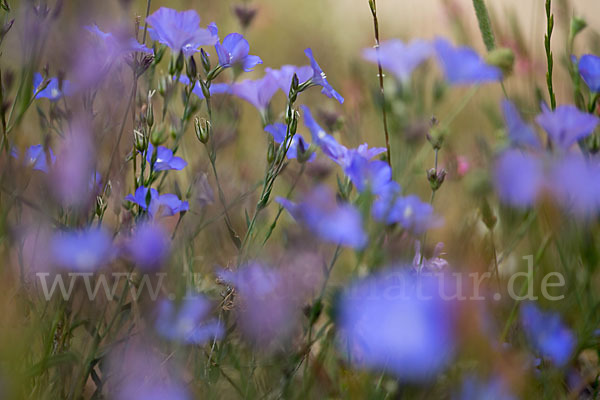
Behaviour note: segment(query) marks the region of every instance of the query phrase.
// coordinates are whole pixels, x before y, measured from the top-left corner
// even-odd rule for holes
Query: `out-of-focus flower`
[[[331,190],[325,186],[319,186],[305,196],[301,202],[297,204],[290,201],[284,198],[279,197],[275,200],[279,203],[293,216],[295,220],[305,225],[311,230],[324,240],[346,246],[359,249],[364,247],[367,242],[367,236],[362,227],[362,219],[360,213],[356,208],[349,204],[337,204],[335,196]]]
[[[25,154],[24,163],[28,166],[32,167],[33,170],[37,170],[43,172],[48,173],[51,166],[56,162],[56,158],[51,148],[48,148],[48,153],[50,157],[50,161],[49,163],[45,151],[42,145],[34,145],[27,148]],[[19,159],[19,155],[16,149],[12,149],[11,154],[14,158]]]
[[[175,53],[183,52],[186,57],[188,57],[199,50],[200,46],[213,46],[219,38],[207,29],[200,28],[200,18],[195,10],[191,10],[180,12],[169,8],[161,7],[147,18],[147,21],[151,28],[147,28],[151,38],[169,47]]]
[[[94,176],[95,171],[94,167],[96,151],[94,149],[94,144],[92,138],[91,123],[81,116],[80,118],[71,123],[72,128],[66,136],[52,171],[53,187],[57,196],[65,205],[77,207],[83,207],[89,202],[92,194],[90,189],[90,177]]]
[[[559,315],[555,313],[541,311],[534,302],[526,302],[521,305],[520,314],[521,323],[528,339],[536,351],[542,356],[549,359],[558,366],[564,366],[569,360],[575,348],[576,343],[576,339],[573,333],[568,327],[564,325]]]
[[[579,72],[584,81],[590,90],[595,93],[600,93],[600,57],[591,54],[587,54],[582,56],[578,64]]]
[[[495,183],[501,200],[506,203],[516,207],[527,207],[533,205],[544,183],[544,175],[541,161],[537,156],[516,150],[506,150],[499,158],[496,163],[495,172]]]
[[[431,258],[425,258],[421,253],[421,245],[420,241],[415,241],[415,256],[413,259],[413,268],[418,271],[426,270],[427,272],[438,273],[448,268],[449,264],[448,261],[440,257],[440,256],[444,255],[443,251],[444,245],[442,242],[437,243],[434,249],[433,254]]]
[[[50,242],[51,254],[53,264],[57,267],[79,272],[91,272],[95,271],[110,261],[113,256],[113,245],[110,235],[104,230],[100,228],[91,228],[78,231],[59,232],[55,233]]]
[[[169,340],[192,344],[200,345],[216,338],[220,338],[224,332],[224,328],[222,324],[214,319],[208,319],[211,308],[210,302],[202,295],[193,293],[185,297],[178,307],[173,301],[167,300],[161,301],[158,308],[158,315],[155,326],[158,333]]]
[[[333,88],[329,83],[327,79],[325,74],[316,61],[310,48],[306,48],[304,52],[307,57],[309,58],[311,66],[313,70],[312,83],[322,87],[321,92],[327,96],[327,97],[336,99],[341,105],[344,101],[344,98],[336,91]]]
[[[518,146],[528,146],[536,149],[541,148],[540,142],[534,131],[533,127],[525,123],[519,114],[518,110],[512,102],[508,100],[503,100],[502,105],[503,113],[507,128],[508,134],[511,144]]]
[[[125,243],[124,249],[126,256],[132,260],[141,270],[156,270],[163,266],[169,257],[170,249],[170,242],[168,234],[163,227],[158,224],[150,222],[143,222],[137,225],[131,236]]]
[[[262,64],[260,57],[253,55],[249,55],[249,50],[250,50],[248,41],[239,33],[231,33],[224,38],[222,44],[217,42],[215,46],[219,61],[219,65],[225,68],[238,65],[246,72],[252,71],[257,64]]]
[[[35,73],[33,79],[33,93],[36,94],[34,98],[46,98],[52,101],[56,101],[65,95],[69,95],[71,91],[71,85],[69,81],[65,80],[62,83],[62,87],[61,89],[59,79],[55,77],[48,80],[48,82],[44,89],[40,89],[44,83],[44,79],[40,73]]]
[[[582,217],[595,214],[600,205],[600,188],[596,183],[600,174],[600,167],[591,160],[586,160],[583,156],[571,155],[555,162],[549,173],[549,188],[565,209],[569,210]]]
[[[394,192],[399,191],[399,185],[389,185],[390,190],[383,193],[378,200],[374,201],[372,213],[376,220],[391,224],[399,223],[403,228],[416,234],[420,234],[430,229],[435,228],[441,225],[443,221],[435,214],[432,206],[428,203],[422,202],[417,195],[399,196]]]
[[[273,96],[276,92],[278,88],[277,84],[270,75],[266,75],[262,78],[257,80],[245,80],[238,83],[234,83],[232,86],[232,94],[248,102],[258,109],[261,114],[265,112]]]
[[[452,400],[470,400],[474,399],[507,400],[515,400],[517,399],[506,386],[503,380],[497,377],[491,379],[487,381],[482,381],[472,376],[468,376],[463,382],[460,391],[452,396]]]
[[[119,55],[125,53],[139,52],[142,53],[152,54],[155,52],[143,44],[139,43],[135,38],[126,34],[120,32],[116,34],[108,32],[102,32],[96,24],[85,27],[87,30],[95,35],[104,42],[104,46],[108,49],[115,55]]]
[[[310,144],[305,141],[301,134],[296,133],[292,139],[290,146],[287,152],[287,159],[293,159],[298,158],[298,153],[308,151]],[[286,124],[280,123],[276,123],[267,126],[264,128],[266,132],[272,135],[276,143],[281,144],[285,140],[287,128]],[[316,154],[314,153],[309,157],[308,162],[314,161]]]
[[[180,200],[175,194],[165,194],[159,195],[157,190],[152,188],[139,187],[136,191],[134,195],[130,194],[125,197],[125,200],[131,201],[139,206],[148,213],[151,217],[160,216],[171,216],[181,212],[189,210],[189,202]],[[150,190],[150,203],[148,206],[147,202],[148,190]]]
[[[453,302],[443,300],[439,293],[438,280],[429,276],[416,276],[408,272],[406,268],[393,268],[354,284],[343,294],[337,307],[338,313],[338,325],[341,336],[340,349],[349,352],[349,357],[356,366],[389,372],[404,381],[422,381],[433,377],[447,365],[454,350],[454,317]]]
[[[157,156],[154,166],[154,171],[175,170],[182,170],[188,164],[185,160],[179,157],[173,156],[173,151],[163,146],[158,146],[156,150]],[[149,144],[147,152],[147,162],[152,164],[152,160],[154,152],[154,146],[151,144]]]
[[[304,265],[300,268],[304,273],[300,275],[296,273],[299,269],[299,265],[293,265],[297,268],[288,268],[284,266],[276,269],[265,266],[257,262],[252,262],[242,266],[235,272],[226,270],[220,271],[219,276],[222,280],[235,287],[242,302],[237,310],[240,320],[241,327],[246,337],[256,345],[265,348],[284,344],[297,327],[304,301],[314,284],[312,280],[306,277],[311,274],[305,267],[312,268],[313,265]],[[313,262],[315,268],[321,265],[317,262]],[[303,260],[309,264],[312,260]]]
[[[265,71],[267,75],[271,75],[276,82],[278,88],[282,90],[286,96],[288,95],[294,74],[297,75],[299,83],[303,83],[309,80],[313,75],[313,69],[309,66],[303,66],[299,67],[292,65],[284,65],[278,69],[274,69],[267,67]]]
[[[449,83],[454,85],[469,84],[476,84],[500,81],[502,78],[502,73],[499,68],[486,64],[484,60],[471,48],[464,46],[455,47],[445,39],[438,38],[434,41],[434,45],[438,59],[444,72],[446,79]]]
[[[563,105],[559,106],[553,111],[548,108],[543,102],[541,106],[543,112],[536,117],[536,122],[547,132],[549,137],[554,144],[566,150],[579,140],[583,139],[592,133],[600,121],[598,117],[581,111],[572,105]]]
[[[109,382],[114,382],[113,392],[116,400],[188,400],[192,398],[186,389],[186,385],[174,376],[175,370],[165,355],[159,354],[148,343],[138,343],[131,340],[121,344],[116,343],[108,358],[108,368],[111,376],[119,378]]]
[[[408,81],[414,69],[432,55],[432,45],[422,40],[416,40],[408,44],[403,43],[400,39],[393,39],[380,43],[379,48],[365,48],[362,53],[364,59],[375,64],[380,63],[383,68],[392,72],[399,81],[404,82]]]

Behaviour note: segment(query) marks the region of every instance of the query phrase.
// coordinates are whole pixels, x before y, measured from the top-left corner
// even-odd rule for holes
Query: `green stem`
[[[556,101],[555,94],[553,88],[553,82],[552,78],[553,72],[553,55],[551,49],[551,38],[553,30],[554,24],[554,16],[551,11],[551,0],[546,0],[545,6],[547,23],[547,31],[544,42],[547,61],[547,72],[546,77],[549,96],[552,110],[556,109]]]

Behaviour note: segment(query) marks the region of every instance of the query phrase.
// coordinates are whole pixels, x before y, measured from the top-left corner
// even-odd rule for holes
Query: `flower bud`
[[[142,153],[146,150],[148,144],[147,139],[143,133],[143,132],[136,130],[134,130],[134,143],[136,150],[137,150]]]
[[[436,191],[440,188],[444,181],[447,173],[445,169],[441,169],[440,171],[436,171],[436,169],[432,168],[431,169],[427,171],[427,178],[430,184],[432,191]]]
[[[275,148],[275,144],[273,140],[272,139],[269,143],[267,153],[267,160],[268,164],[272,164],[274,162],[275,158],[275,152],[276,154]]]
[[[202,91],[202,92],[205,98],[208,99],[210,98],[210,90],[208,85],[206,81],[201,80],[199,81]]]
[[[164,133],[164,129],[159,129],[152,131],[150,141],[156,149],[156,147],[165,142],[167,138],[166,138]]]
[[[308,161],[312,156],[314,154],[315,148],[312,144],[307,148],[305,147],[306,143],[302,140],[298,140],[297,154],[297,158],[300,163],[304,163]]]
[[[176,60],[175,67],[175,71],[177,74],[178,76],[183,70],[185,61],[184,56],[182,51],[180,51],[178,56]]]
[[[167,80],[165,76],[161,76],[158,82],[158,91],[161,96],[164,97],[166,96],[167,89],[168,87]]]
[[[432,146],[435,151],[441,149],[447,134],[447,129],[443,128],[434,127],[428,132],[426,136],[428,140]]]
[[[210,138],[211,132],[211,126],[210,122],[205,119],[204,118],[200,119],[196,117],[194,123],[194,125],[196,136],[201,143],[206,144]]]
[[[482,220],[488,229],[491,230],[494,228],[497,222],[497,218],[494,214],[486,198],[484,197],[481,203],[480,210]]]
[[[570,27],[569,38],[574,39],[581,31],[587,27],[587,22],[582,18],[573,16],[570,23]]]
[[[152,102],[150,101],[147,106],[146,115],[146,122],[149,128],[150,127],[151,128],[154,124],[154,115]]]

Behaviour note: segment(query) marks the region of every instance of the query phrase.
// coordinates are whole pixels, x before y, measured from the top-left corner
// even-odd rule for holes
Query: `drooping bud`
[[[570,27],[569,38],[572,40],[584,29],[587,27],[587,23],[584,19],[579,17],[573,16],[570,23]]]
[[[184,67],[185,61],[184,55],[182,51],[180,51],[178,56],[176,60],[175,67],[175,71],[177,74],[178,75],[182,73]]]
[[[255,17],[257,12],[257,8],[253,8],[246,5],[235,5],[234,8],[234,12],[239,22],[243,29],[247,29],[251,24]]]
[[[440,188],[444,181],[447,173],[445,169],[442,169],[438,171],[432,167],[431,169],[427,171],[427,178],[430,184],[431,189],[435,192],[436,191]]]
[[[211,69],[211,65],[210,60],[207,53],[203,50],[205,49],[201,49],[201,61],[203,70],[205,75],[208,75]]]
[[[193,56],[194,55],[191,55],[188,60],[186,70],[187,76],[191,82],[195,81],[197,78],[197,68],[195,60]]]

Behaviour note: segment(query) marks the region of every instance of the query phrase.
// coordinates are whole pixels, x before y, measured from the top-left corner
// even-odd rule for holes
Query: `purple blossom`
[[[520,314],[522,326],[529,341],[535,350],[542,356],[549,359],[558,366],[564,366],[569,360],[575,349],[576,343],[576,338],[571,330],[563,324],[559,314],[541,311],[534,302],[527,302],[521,305]]]
[[[167,300],[161,301],[158,308],[158,315],[155,326],[158,333],[167,339],[190,344],[201,345],[211,340],[222,337],[224,333],[224,328],[222,324],[216,320],[208,318],[211,308],[211,303],[203,296],[195,293],[191,293],[184,298],[178,307],[173,301]]]
[[[481,381],[472,376],[468,376],[463,382],[459,392],[452,396],[453,400],[491,399],[498,400],[517,400],[517,399],[506,386],[505,382],[497,376],[487,381]]]
[[[544,177],[542,164],[537,156],[526,153],[516,150],[506,150],[499,158],[496,163],[495,172],[495,183],[501,200],[509,205],[517,207],[527,207],[533,205],[537,198],[539,192],[542,188],[544,183]]]
[[[600,205],[600,188],[596,183],[600,174],[600,167],[595,163],[577,155],[570,155],[562,159],[555,161],[549,174],[549,186],[551,191],[562,205],[564,208],[573,212],[577,215],[583,217],[595,214]]]
[[[433,208],[429,203],[423,203],[417,195],[398,196],[385,192],[373,205],[373,209],[372,213],[376,220],[383,221],[388,224],[399,224],[404,228],[416,234],[420,234],[430,229],[435,228],[441,225],[442,221],[439,217],[435,215]],[[398,186],[390,186],[394,189]]]
[[[186,161],[179,157],[174,156],[172,150],[169,149],[163,146],[159,146],[156,150],[157,156],[154,166],[154,171],[175,170],[181,170],[187,165]],[[147,150],[147,155],[146,159],[148,163],[152,163],[152,160],[154,152],[154,146],[150,143]]]
[[[367,242],[367,236],[363,229],[361,214],[355,207],[350,204],[337,204],[335,196],[331,190],[325,186],[319,186],[304,197],[300,203],[296,204],[284,198],[279,197],[275,200],[284,207],[292,216],[297,221],[305,225],[312,231],[324,240],[346,246],[358,249],[363,248]]]
[[[304,138],[300,134],[296,133],[292,139],[290,146],[287,153],[287,159],[293,159],[298,158],[299,147],[304,151],[308,151],[310,144],[306,142]],[[285,139],[287,131],[287,126],[282,123],[276,123],[267,126],[264,128],[266,132],[272,135],[276,143],[281,144]],[[307,162],[311,162],[315,159],[316,155],[314,152],[309,158]]]
[[[95,271],[110,261],[113,253],[113,245],[110,235],[104,230],[100,228],[91,228],[78,231],[58,232],[54,234],[50,242],[52,260],[54,265],[71,271],[82,272],[91,272]]]
[[[486,64],[480,56],[471,48],[464,46],[455,47],[445,39],[438,38],[434,41],[434,45],[438,59],[444,72],[446,79],[449,83],[454,85],[471,84],[477,84],[490,82],[494,82],[502,80],[502,74],[499,68]]]
[[[337,92],[333,88],[329,83],[327,79],[325,74],[316,61],[310,48],[306,48],[304,52],[307,57],[309,58],[312,69],[313,69],[312,84],[322,86],[321,92],[327,96],[327,97],[336,99],[341,105],[344,102],[344,98]]]
[[[334,161],[341,164],[343,159],[344,160],[347,154],[347,148],[336,141],[334,137],[326,133],[318,124],[314,119],[308,107],[304,105],[300,106],[304,119],[304,123],[311,133],[312,139],[315,144],[320,147],[324,154],[326,155]]]
[[[579,72],[584,81],[590,90],[595,93],[600,93],[600,57],[591,54],[587,54],[582,56],[578,64]]]
[[[262,64],[262,61],[259,56],[249,55],[249,43],[240,33],[231,33],[224,38],[222,44],[217,42],[215,46],[219,61],[219,65],[225,68],[238,65],[246,72],[252,71],[257,64]]]
[[[189,203],[186,201],[182,201],[174,194],[167,194],[159,195],[157,189],[140,187],[136,190],[134,195],[130,194],[125,197],[125,199],[136,204],[148,213],[151,217],[160,216],[171,216],[181,212],[189,210]],[[147,202],[148,190],[150,190],[150,203],[148,207]]]
[[[71,91],[70,86],[70,82],[66,80],[62,82],[62,90],[59,83],[59,79],[55,77],[48,80],[48,83],[44,89],[40,90],[44,82],[44,79],[40,73],[35,73],[33,80],[33,93],[35,94],[35,98],[47,98],[51,101],[56,101],[65,95],[69,95]]]
[[[111,32],[106,33],[100,30],[98,26],[96,24],[84,27],[90,32],[97,36],[101,40],[103,41],[106,48],[112,51],[116,56],[125,53],[139,52],[153,55],[154,51],[143,44],[139,43],[135,38],[125,33],[125,30],[116,34],[110,33]]]
[[[178,53],[182,51],[186,57],[188,57],[199,50],[200,46],[212,46],[218,41],[218,37],[212,33],[212,29],[206,29],[200,28],[200,18],[195,10],[190,10],[181,12],[168,8],[161,7],[146,19],[151,28],[147,28],[151,38],[169,47],[173,52]]]
[[[596,116],[581,111],[572,105],[563,105],[558,107],[552,112],[543,102],[541,106],[543,112],[536,117],[536,122],[547,132],[549,137],[554,144],[566,150],[570,148],[576,142],[590,135],[594,130],[600,121]]]
[[[149,343],[140,343],[129,340],[122,344],[115,343],[108,359],[108,365],[110,376],[115,377],[114,399],[119,400],[191,400],[191,397],[186,389],[186,385],[174,376],[175,368],[163,354],[158,354]]]
[[[537,149],[541,148],[540,142],[534,131],[533,127],[524,122],[514,104],[508,100],[503,100],[502,104],[502,108],[508,132],[509,139],[514,146],[528,146]]]
[[[170,242],[168,234],[162,226],[158,224],[150,222],[143,222],[137,225],[131,237],[126,241],[124,249],[125,253],[140,269],[149,271],[158,270],[168,259],[170,251]]]
[[[265,70],[266,74],[271,76],[276,82],[278,88],[282,90],[286,96],[288,95],[294,74],[298,76],[299,83],[303,83],[309,80],[313,75],[313,70],[311,66],[305,66],[299,67],[292,65],[284,65],[278,69],[272,69],[267,67]]]
[[[428,276],[416,276],[408,272],[406,268],[389,269],[354,284],[343,294],[337,308],[339,310],[338,325],[341,336],[340,349],[347,351],[352,362],[359,367],[385,371],[393,374],[402,381],[421,381],[431,378],[438,373],[448,364],[454,349],[454,318],[453,303],[441,299],[438,279]]]
[[[232,86],[232,94],[248,102],[258,109],[261,114],[264,114],[273,96],[276,92],[278,88],[276,83],[270,75],[265,75],[262,79],[254,80],[245,80],[238,83],[234,83]]]
[[[432,45],[422,40],[416,40],[408,44],[403,43],[401,40],[393,39],[381,43],[379,49],[375,48],[365,48],[362,53],[364,59],[375,64],[380,63],[383,68],[392,72],[399,81],[404,82],[409,80],[413,70],[426,60],[432,53]]]

